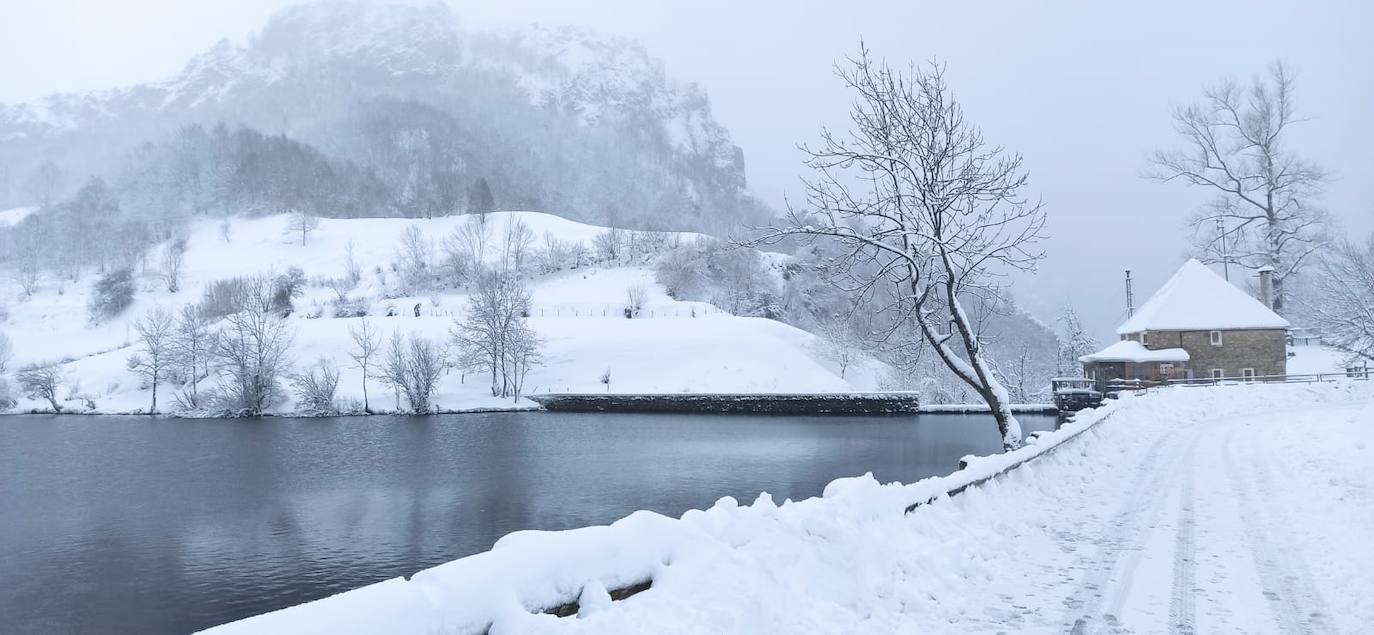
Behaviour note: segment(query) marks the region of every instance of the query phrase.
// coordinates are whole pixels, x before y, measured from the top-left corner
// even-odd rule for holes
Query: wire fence
[[[596,318],[619,319],[687,319],[726,315],[732,314],[712,306],[653,308],[644,308],[633,314],[628,314],[624,306],[618,305],[537,305],[530,310],[528,317],[535,318]],[[397,310],[387,313],[387,317],[418,317],[422,316],[451,319],[464,316],[463,310],[456,311],[433,306]]]

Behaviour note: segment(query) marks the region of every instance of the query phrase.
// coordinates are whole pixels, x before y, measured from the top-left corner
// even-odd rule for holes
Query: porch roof
[[[1188,352],[1181,348],[1173,348],[1152,350],[1147,348],[1138,341],[1130,340],[1121,340],[1095,353],[1079,357],[1080,362],[1121,362],[1144,363],[1169,362],[1187,362],[1190,358]]]

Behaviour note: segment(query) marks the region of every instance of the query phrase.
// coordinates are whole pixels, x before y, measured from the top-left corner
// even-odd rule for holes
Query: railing
[[[1266,375],[1243,377],[1237,377],[1178,379],[1168,380],[1167,385],[1196,386],[1201,385],[1224,385],[1254,383],[1311,383],[1337,381],[1345,379],[1368,380],[1374,373],[1373,369],[1361,369],[1342,372],[1311,374]]]

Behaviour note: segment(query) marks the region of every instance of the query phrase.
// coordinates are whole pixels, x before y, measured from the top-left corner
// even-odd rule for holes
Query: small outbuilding
[[[1239,379],[1286,374],[1286,332],[1290,323],[1270,309],[1270,298],[1256,299],[1227,281],[1197,260],[1189,260],[1116,331],[1120,340],[1100,351],[1081,357],[1086,376],[1095,379],[1101,387],[1111,380],[1134,380],[1152,382],[1198,378]],[[1261,271],[1261,296],[1267,296],[1271,288],[1268,271]]]

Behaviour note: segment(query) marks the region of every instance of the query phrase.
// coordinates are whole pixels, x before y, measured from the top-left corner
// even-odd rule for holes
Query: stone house
[[[1081,357],[1086,376],[1096,379],[1100,385],[1115,379],[1161,382],[1173,379],[1215,378],[1233,379],[1286,374],[1286,333],[1290,323],[1270,309],[1271,271],[1261,270],[1261,299],[1257,299],[1236,287],[1196,260],[1189,260],[1116,331],[1120,340],[1100,351]]]

